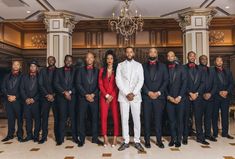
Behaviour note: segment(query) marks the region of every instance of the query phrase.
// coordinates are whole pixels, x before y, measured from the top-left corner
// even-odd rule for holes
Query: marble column
[[[183,62],[186,63],[187,61],[187,54],[189,51],[193,51],[197,53],[197,58],[201,55],[205,55],[209,57],[209,27],[210,23],[214,16],[215,16],[216,12],[213,8],[200,8],[198,9],[190,9],[181,13],[178,14],[178,18],[177,21],[178,21],[183,33]],[[198,59],[197,59],[197,63],[198,63]]]
[[[63,12],[44,12],[43,20],[47,30],[47,57],[49,56],[53,56],[57,59],[56,66],[61,68],[64,64],[64,58],[66,54],[72,55],[72,32],[74,28],[76,23],[75,18],[75,16],[69,13]]]

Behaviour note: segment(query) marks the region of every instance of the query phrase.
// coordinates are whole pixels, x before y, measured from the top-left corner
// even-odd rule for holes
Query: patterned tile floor
[[[209,146],[203,146],[197,143],[192,139],[189,140],[189,145],[178,148],[173,148],[168,147],[168,138],[164,137],[165,149],[160,149],[152,142],[152,149],[146,149],[146,153],[140,153],[132,146],[126,150],[122,152],[117,151],[118,146],[113,148],[109,145],[108,147],[98,146],[91,143],[89,137],[86,142],[85,146],[79,149],[76,144],[69,140],[65,140],[65,143],[61,146],[55,146],[54,137],[53,139],[52,131],[50,131],[48,140],[45,144],[41,145],[32,142],[22,143],[18,143],[16,139],[11,140],[10,142],[0,143],[0,159],[43,159],[47,158],[54,159],[115,159],[195,159],[235,159],[235,140],[230,140],[220,137],[218,138],[218,142],[215,143],[211,142]],[[0,119],[0,140],[5,136],[7,128],[6,125],[6,120]],[[235,136],[235,122],[232,118],[230,121],[230,134]],[[51,121],[49,127],[52,128]],[[155,140],[154,136],[152,139]],[[118,139],[121,141],[121,138]]]

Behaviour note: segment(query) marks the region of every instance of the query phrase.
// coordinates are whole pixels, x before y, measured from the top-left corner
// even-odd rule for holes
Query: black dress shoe
[[[101,141],[97,138],[98,139],[92,139],[92,143],[94,143],[98,145],[103,145],[103,142]]]
[[[188,140],[187,139],[183,139],[182,142],[183,145],[187,145],[188,144]]]
[[[58,146],[62,145],[63,142],[61,141],[57,141],[56,146]]]
[[[234,137],[228,134],[229,135],[223,135],[221,136],[229,139],[234,139]]]
[[[5,142],[6,142],[14,138],[13,136],[6,136],[5,138],[0,141]]]
[[[218,138],[218,135],[213,135],[214,138]]]
[[[174,140],[171,140],[168,145],[170,147],[174,146],[175,143]]]
[[[79,147],[83,147],[84,146],[84,142],[83,142],[79,140],[78,141],[77,147],[78,146]]]
[[[38,137],[34,137],[33,140],[35,142],[39,142],[39,138]]]
[[[143,147],[140,143],[135,143],[134,146],[138,151],[143,152],[145,151]]]
[[[157,142],[157,144],[156,145],[160,148],[164,148],[164,144],[161,142]]]
[[[175,145],[175,147],[181,147],[181,142],[176,142]]]
[[[46,142],[47,140],[48,139],[42,138],[38,143],[38,144],[42,144]]]
[[[215,137],[211,136],[207,136],[205,137],[208,141],[209,140],[213,142],[216,142],[217,140]]]
[[[123,143],[122,143],[120,147],[119,146],[118,151],[122,151],[126,149],[127,148],[129,148],[129,144]]]
[[[72,141],[77,144],[78,144],[79,140],[77,138],[73,138],[73,140]]]
[[[145,147],[147,148],[151,148],[151,146],[150,142],[145,142]]]
[[[202,144],[205,145],[209,145],[209,143],[207,141],[203,140],[197,140],[197,142]]]
[[[23,142],[23,138],[22,137],[18,137],[17,141],[18,139],[18,142]]]
[[[23,142],[27,142],[28,141],[33,140],[33,138],[28,136],[24,139],[23,138]]]

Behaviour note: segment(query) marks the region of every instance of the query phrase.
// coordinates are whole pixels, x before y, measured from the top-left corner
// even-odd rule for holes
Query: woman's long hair
[[[113,58],[113,69],[112,67],[114,74],[115,75],[116,75],[117,61],[116,55],[113,50],[107,50],[105,54],[105,56],[103,60],[103,66],[104,70],[103,71],[102,77],[105,78],[107,74],[107,69],[108,65],[107,62],[107,58],[110,54]]]

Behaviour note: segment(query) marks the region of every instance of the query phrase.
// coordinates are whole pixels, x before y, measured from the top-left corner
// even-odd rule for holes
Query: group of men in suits
[[[144,149],[140,143],[141,121],[140,123],[141,103],[143,103],[144,129],[145,148],[150,148],[151,125],[153,120],[154,126],[154,131],[156,135],[156,144],[161,148],[165,148],[162,139],[162,123],[164,111],[166,108],[170,124],[171,139],[168,146],[180,147],[183,144],[188,144],[188,138],[191,127],[190,121],[195,120],[196,134],[196,141],[202,144],[208,145],[209,143],[205,140],[215,141],[218,136],[218,122],[219,110],[221,110],[222,122],[222,137],[233,139],[228,132],[228,125],[229,103],[233,88],[233,82],[232,73],[223,67],[223,60],[220,56],[215,59],[215,67],[208,67],[208,57],[204,55],[199,57],[200,66],[196,64],[196,53],[192,51],[188,53],[188,63],[184,65],[179,64],[176,60],[175,53],[171,51],[167,53],[167,64],[161,63],[158,59],[158,52],[156,48],[149,48],[148,59],[143,65],[134,60],[135,55],[133,47],[125,48],[126,58],[123,62],[119,63],[116,72],[116,84],[119,90],[118,101],[119,101],[122,127],[122,134],[124,141],[118,149],[120,151],[124,150],[129,147],[130,138],[129,135],[129,113],[131,109],[134,125],[134,145],[137,150],[144,151]],[[2,141],[8,141],[14,137],[16,118],[18,128],[17,133],[18,141],[22,142],[32,140],[41,144],[47,141],[48,129],[48,121],[50,109],[52,108],[54,117],[54,133],[57,145],[61,145],[64,141],[66,123],[71,126],[73,140],[79,147],[84,145],[86,134],[86,119],[88,111],[90,111],[92,127],[92,142],[98,144],[103,144],[98,138],[99,134],[99,101],[98,68],[95,67],[95,54],[90,52],[86,54],[85,61],[86,65],[76,70],[73,66],[72,55],[66,55],[63,67],[57,69],[55,65],[56,61],[54,57],[48,57],[48,66],[38,71],[38,63],[34,59],[29,65],[29,72],[23,75],[21,72],[21,65],[19,61],[13,61],[12,66],[12,71],[3,79],[2,89],[8,120],[8,134]],[[23,114],[25,115],[27,136],[23,139]],[[40,130],[42,130],[42,136],[40,137]],[[213,130],[213,135],[211,132],[211,127]]]
[[[129,109],[131,109],[134,125],[134,146],[141,151],[145,151],[141,145],[139,140],[140,134],[140,106],[143,99],[144,132],[145,148],[151,148],[150,142],[151,126],[152,120],[154,124],[154,130],[156,137],[156,145],[160,148],[165,148],[162,139],[162,123],[164,110],[167,110],[170,126],[171,139],[168,146],[180,147],[181,143],[187,146],[189,134],[192,128],[192,122],[194,117],[196,132],[196,141],[205,145],[209,145],[206,139],[215,142],[218,135],[218,123],[219,109],[221,109],[222,123],[222,136],[232,140],[234,138],[228,134],[229,103],[233,88],[233,80],[231,71],[223,67],[223,59],[217,56],[215,62],[215,67],[208,67],[208,60],[207,56],[203,55],[199,57],[200,66],[196,64],[196,53],[191,50],[188,54],[188,63],[184,65],[180,65],[176,59],[175,53],[171,51],[167,53],[167,64],[161,63],[158,59],[158,52],[156,48],[150,48],[148,53],[149,57],[148,61],[142,65],[134,60],[134,51],[132,47],[126,47],[126,60],[118,65],[116,77],[117,85],[119,89],[119,99],[122,122],[122,133],[124,140],[118,150],[121,151],[129,147],[129,129],[128,125],[129,113]],[[213,129],[213,135],[211,132],[211,126]]]

